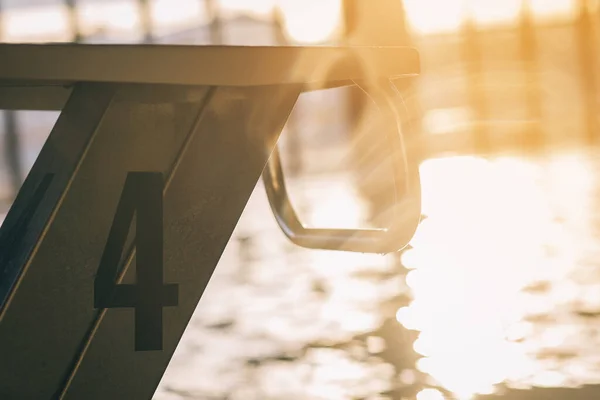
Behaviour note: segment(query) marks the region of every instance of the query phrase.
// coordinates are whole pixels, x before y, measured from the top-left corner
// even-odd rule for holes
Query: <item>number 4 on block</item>
[[[178,285],[163,283],[163,175],[159,172],[129,172],[116,211],[94,284],[94,307],[98,309],[113,308],[135,308],[135,351],[162,350],[163,335],[162,308],[168,306],[178,306]],[[136,252],[136,284],[119,284],[117,280],[120,262],[134,214],[136,218],[135,248]],[[125,263],[131,257],[126,256]]]

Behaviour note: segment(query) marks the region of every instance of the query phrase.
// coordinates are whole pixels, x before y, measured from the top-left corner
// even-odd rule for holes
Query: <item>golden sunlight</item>
[[[574,18],[576,9],[576,0],[531,0],[527,3],[521,0],[404,0],[407,20],[413,31],[420,34],[427,34],[449,32],[459,29],[467,18],[472,18],[476,24],[513,24],[524,4],[528,4],[539,19]],[[292,42],[307,44],[324,43],[335,39],[343,26],[340,0],[217,0],[223,16],[246,14],[254,17],[269,19],[276,8],[282,13],[285,33]],[[4,40],[11,41],[33,40],[36,35],[60,41],[69,39],[69,33],[65,29],[67,18],[66,7],[60,4],[22,9],[8,9],[3,14]],[[89,33],[97,28],[121,32],[132,32],[139,28],[136,2],[116,1],[105,4],[82,2],[79,12],[83,30]],[[205,20],[205,11],[200,2],[192,0],[156,0],[151,2],[154,23],[161,27],[172,27],[189,25],[198,19]]]
[[[573,18],[576,4],[574,0],[531,0],[527,2],[522,0],[405,0],[406,13],[409,24],[416,33],[426,34],[450,32],[459,29],[467,18],[471,18],[478,25],[501,24],[509,24],[514,23],[524,5],[528,4],[536,16],[544,19]]]
[[[545,346],[560,347],[573,333],[572,327],[557,320],[555,330],[544,332],[544,345],[536,344],[532,333],[539,330],[531,316],[552,313],[576,294],[571,291],[559,290],[542,301],[528,290],[543,281],[559,287],[569,280],[585,251],[585,244],[576,239],[585,232],[589,215],[593,175],[588,165],[577,157],[566,155],[538,163],[511,158],[488,160],[476,157],[458,157],[426,161],[422,166],[423,210],[428,217],[421,225],[412,243],[413,248],[403,254],[402,261],[410,269],[406,281],[413,293],[414,299],[411,304],[398,310],[395,318],[406,328],[420,332],[413,349],[422,357],[417,363],[417,368],[433,377],[437,383],[462,400],[471,399],[474,395],[492,393],[496,385],[502,382],[530,385],[563,384],[569,371],[554,371],[552,376],[535,354]],[[568,209],[566,204],[580,204],[577,210]]]

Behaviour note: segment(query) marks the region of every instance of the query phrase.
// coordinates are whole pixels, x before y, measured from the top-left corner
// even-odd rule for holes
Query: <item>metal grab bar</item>
[[[378,82],[372,87],[365,87],[362,83],[355,82],[378,106],[383,116],[387,141],[390,146],[394,172],[394,193],[395,199],[390,227],[380,229],[322,229],[306,228],[300,221],[291,203],[287,192],[279,153],[276,146],[262,174],[268,199],[277,223],[285,235],[295,244],[305,248],[383,254],[397,251],[405,247],[413,236],[420,219],[421,209],[421,191],[418,164],[409,158],[400,127],[400,118],[394,100],[398,93],[396,88],[389,79],[384,82]]]

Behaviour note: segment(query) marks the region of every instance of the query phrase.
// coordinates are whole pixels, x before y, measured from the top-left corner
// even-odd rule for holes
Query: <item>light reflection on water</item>
[[[303,250],[288,244],[276,227],[259,186],[255,192],[159,388],[155,399],[241,399],[398,399],[437,400],[445,398],[470,399],[477,395],[497,392],[497,388],[566,387],[600,383],[600,352],[593,351],[600,343],[600,269],[594,257],[600,253],[593,203],[598,186],[594,159],[582,152],[552,155],[537,159],[459,157],[428,160],[422,166],[424,220],[399,265],[392,257]],[[294,183],[301,186],[301,198],[295,199],[307,220],[316,226],[352,226],[364,220],[364,205],[348,180],[336,176]]]
[[[381,311],[381,303],[403,291],[402,277],[392,273],[393,265],[390,259],[378,256],[304,250],[290,245],[279,231],[266,202],[263,188],[258,185],[234,234],[159,387],[155,399],[332,399],[368,398],[392,390],[395,373],[394,367],[377,356],[386,346],[374,336],[362,341],[354,340],[355,336],[374,331],[383,323],[386,317]],[[302,196],[295,200],[308,223],[320,226],[354,226],[362,220],[364,205],[352,190],[351,182],[343,177],[329,178],[325,181],[310,178],[310,183],[294,182]],[[384,274],[384,279],[367,279],[361,274]],[[319,201],[319,209],[309,207],[315,202],[315,196]]]
[[[402,262],[410,270],[405,279],[415,298],[410,305],[397,311],[396,318],[406,327],[420,332],[413,348],[423,357],[417,362],[418,369],[430,375],[443,387],[461,399],[493,392],[495,385],[503,382],[510,387],[549,386],[575,386],[600,382],[600,353],[595,352],[599,323],[594,317],[600,313],[599,269],[591,259],[599,250],[597,236],[593,231],[594,217],[592,203],[596,186],[594,173],[589,160],[580,154],[563,154],[535,161],[513,158],[483,159],[472,157],[431,160],[423,163],[423,212],[429,217],[421,225],[412,243],[413,248],[403,253]]]

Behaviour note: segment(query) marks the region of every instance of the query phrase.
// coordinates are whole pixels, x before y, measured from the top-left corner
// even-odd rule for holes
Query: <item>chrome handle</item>
[[[417,162],[409,158],[400,126],[401,122],[394,100],[398,94],[396,88],[391,81],[385,80],[369,87],[359,83],[356,84],[371,97],[380,109],[385,122],[387,143],[390,146],[394,172],[394,193],[395,199],[390,227],[380,229],[320,229],[306,228],[300,221],[290,201],[286,188],[279,152],[276,146],[262,175],[269,203],[278,224],[285,235],[295,244],[305,248],[370,253],[388,253],[400,250],[405,247],[413,236],[420,219],[421,209],[421,195],[420,180]]]

